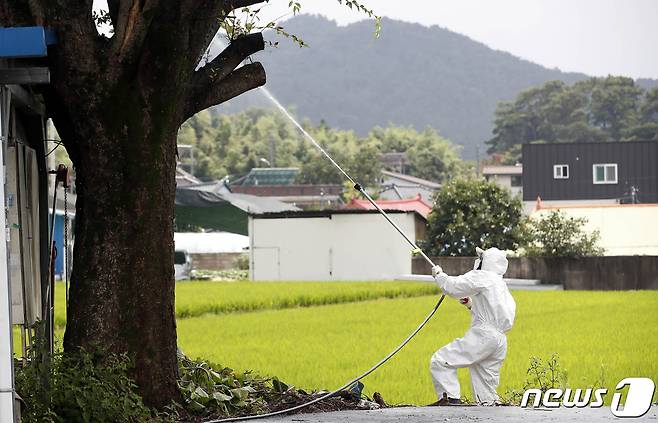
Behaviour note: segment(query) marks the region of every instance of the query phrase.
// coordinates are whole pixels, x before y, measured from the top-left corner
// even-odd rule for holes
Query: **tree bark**
[[[65,352],[81,348],[91,351],[98,349],[105,353],[127,353],[135,365],[133,374],[146,403],[158,407],[165,406],[178,397],[176,382],[176,337],[174,307],[173,232],[175,179],[176,127],[170,124],[157,123],[153,126],[131,124],[112,118],[105,121],[92,143],[80,151],[75,160],[77,193],[74,262],[70,295],[71,299],[64,341]],[[111,128],[129,127],[126,134],[117,133]],[[154,121],[149,116],[140,115],[147,122]],[[131,108],[123,102],[120,106]]]

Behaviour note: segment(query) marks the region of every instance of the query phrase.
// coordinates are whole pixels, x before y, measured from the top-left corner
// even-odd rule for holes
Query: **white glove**
[[[436,277],[436,276],[442,273],[443,271],[441,267],[439,265],[435,265],[432,269],[432,275],[435,279]]]
[[[471,310],[472,306],[472,301],[470,297],[460,298],[459,302],[470,310]]]

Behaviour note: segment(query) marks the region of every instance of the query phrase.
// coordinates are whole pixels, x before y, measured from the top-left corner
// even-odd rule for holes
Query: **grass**
[[[400,298],[424,296],[435,294],[439,291],[434,285],[425,283],[395,282],[282,282],[261,283],[243,282],[187,282],[177,284],[176,293],[176,314],[178,318],[198,317],[207,314],[217,314],[303,307],[359,302],[382,298]]]
[[[433,284],[406,282],[285,282],[255,283],[243,281],[239,282],[222,282],[191,281],[176,283],[176,315],[178,319],[201,316],[207,314],[220,314],[273,309],[281,309],[347,303],[383,298],[419,297],[438,293],[438,289]],[[64,283],[56,283],[55,316],[56,327],[63,330],[66,323]]]
[[[435,297],[386,299],[302,309],[274,310],[242,314],[209,316],[178,320],[179,344],[190,357],[201,357],[239,369],[254,369],[304,388],[335,388],[368,368],[396,346],[420,322],[436,301]],[[586,387],[599,382],[613,391],[614,385],[624,377],[641,376],[658,379],[658,292],[558,292],[514,292],[518,307],[517,324],[509,335],[509,354],[502,370],[500,392],[523,386],[530,357],[535,356],[547,358],[554,352],[559,353],[561,365],[567,369],[569,384],[574,387]],[[465,309],[454,301],[446,301],[435,318],[400,354],[364,381],[368,393],[381,392],[386,400],[396,403],[424,404],[435,400],[427,368],[429,358],[435,350],[463,333],[467,327],[469,318]],[[466,371],[459,371],[464,396],[471,397]]]
[[[340,282],[314,283],[185,282],[177,284],[178,343],[188,355],[206,359],[241,370],[252,369],[264,375],[271,375],[303,388],[335,388],[368,368],[395,347],[421,322],[438,298],[435,287],[430,284],[401,282],[353,283]],[[568,370],[569,386],[582,388],[601,382],[612,391],[616,383],[624,377],[641,376],[658,379],[658,291],[633,292],[557,291],[535,292],[516,291],[517,321],[508,338],[509,354],[502,371],[500,392],[523,386],[530,357],[537,356],[548,359],[553,352],[559,353],[561,365]],[[428,371],[428,359],[436,349],[464,333],[470,321],[465,308],[448,299],[426,328],[400,353],[382,368],[364,380],[367,393],[381,392],[386,400],[395,403],[425,404],[435,400]],[[56,320],[60,337],[65,323],[63,285],[57,284]],[[465,397],[471,395],[466,371],[459,371]]]

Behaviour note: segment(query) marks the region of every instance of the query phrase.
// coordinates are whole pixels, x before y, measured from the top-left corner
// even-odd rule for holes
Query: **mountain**
[[[520,91],[553,80],[562,80],[569,83],[588,78],[585,74],[564,72],[543,67],[505,52],[492,49],[467,37],[437,26],[430,27],[388,19],[383,19],[380,39],[373,38],[374,24],[369,20],[343,26],[319,16],[301,15],[284,22],[285,30],[301,37],[310,47],[301,48],[286,40],[281,41],[278,48],[269,48],[253,58],[263,63],[267,73],[267,87],[283,104],[293,109],[297,115],[317,123],[323,120],[330,126],[353,130],[362,136],[375,126],[384,126],[390,123],[413,126],[420,130],[429,125],[454,142],[463,146],[462,157],[473,160],[478,146],[491,137],[492,121],[497,103],[504,100],[513,100]],[[232,113],[248,107],[271,105],[259,91],[253,91],[215,108],[220,113]],[[641,83],[644,87],[655,85],[658,81],[644,79]]]

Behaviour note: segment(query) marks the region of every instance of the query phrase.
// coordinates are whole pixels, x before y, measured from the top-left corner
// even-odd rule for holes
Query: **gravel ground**
[[[393,423],[402,422],[406,423],[417,422],[421,423],[464,422],[474,423],[485,422],[523,423],[536,422],[542,423],[595,422],[610,422],[615,421],[631,423],[635,421],[658,422],[658,407],[653,406],[642,418],[630,418],[622,419],[614,417],[609,408],[605,407],[598,409],[585,408],[581,409],[560,408],[556,409],[522,409],[518,407],[405,407],[366,411],[345,411],[322,413],[301,414],[258,420],[254,422],[271,423],[305,422],[310,423],[338,423],[342,422],[359,423]]]

